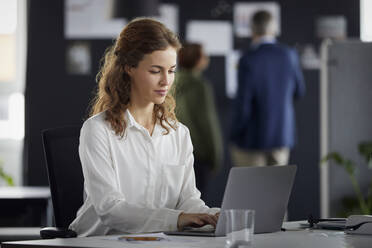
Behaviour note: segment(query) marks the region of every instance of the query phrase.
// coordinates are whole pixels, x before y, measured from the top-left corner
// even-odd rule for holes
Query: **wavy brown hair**
[[[91,104],[91,109],[90,116],[106,111],[105,120],[109,122],[116,134],[123,137],[127,124],[124,117],[124,114],[130,103],[131,79],[129,75],[125,72],[125,67],[137,67],[144,56],[158,50],[165,50],[170,46],[174,48],[178,51],[181,47],[179,40],[175,34],[158,21],[148,18],[136,18],[127,24],[120,34],[114,45],[106,50],[106,54],[102,60],[102,67],[97,75],[98,89],[96,95]],[[169,127],[176,129],[177,120],[174,113],[175,105],[175,101],[169,93],[162,104],[155,104],[154,109],[154,115],[156,119],[160,121],[161,126],[166,130],[167,135],[170,131]]]

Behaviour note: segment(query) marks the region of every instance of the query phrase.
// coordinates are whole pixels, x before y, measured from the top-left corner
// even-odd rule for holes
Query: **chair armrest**
[[[77,237],[77,233],[74,231],[69,229],[54,227],[45,227],[40,230],[40,235],[42,239],[64,238],[70,238]]]

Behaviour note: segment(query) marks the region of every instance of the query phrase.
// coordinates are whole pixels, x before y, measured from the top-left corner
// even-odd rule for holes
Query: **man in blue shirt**
[[[295,145],[295,116],[293,104],[294,99],[300,98],[305,92],[305,86],[296,51],[284,45],[277,43],[275,39],[275,24],[271,14],[266,11],[257,11],[252,18],[252,45],[249,50],[244,53],[239,62],[238,75],[238,92],[234,109],[234,115],[232,135],[232,158],[235,166],[250,166],[283,165],[288,164],[290,148]]]

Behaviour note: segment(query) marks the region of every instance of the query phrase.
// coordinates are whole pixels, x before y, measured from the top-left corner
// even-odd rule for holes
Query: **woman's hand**
[[[205,225],[209,224],[215,227],[216,226],[219,215],[219,213],[218,213],[214,215],[203,213],[181,213],[178,218],[178,221],[177,226],[179,230],[181,230],[186,227],[201,227]]]

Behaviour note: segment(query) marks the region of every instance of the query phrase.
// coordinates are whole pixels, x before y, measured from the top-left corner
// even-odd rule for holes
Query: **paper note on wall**
[[[160,16],[158,17],[154,17],[157,19],[165,25],[171,30],[176,33],[178,33],[179,27],[179,10],[178,5],[172,4],[160,4],[159,9]]]
[[[92,65],[91,58],[91,51],[90,44],[86,41],[70,41],[67,47],[66,52],[66,68],[67,74],[72,75],[89,75],[91,72],[91,63]]]
[[[104,1],[100,0],[66,0],[65,5],[65,37],[68,39],[99,39],[116,38],[127,22],[125,18],[111,18],[113,2],[112,0],[108,0]]]
[[[230,22],[224,21],[191,21],[187,23],[186,30],[186,40],[189,42],[197,42],[202,44],[205,50],[208,55],[218,55],[222,56],[232,51],[233,45],[233,41],[232,26]]]
[[[107,39],[116,38],[127,23],[129,21],[125,18],[112,18],[113,6],[113,0],[66,0],[65,7],[65,37],[68,39]],[[158,20],[165,24],[168,28],[177,33],[179,24],[178,22],[179,16],[179,10],[177,5],[173,4],[159,4],[159,12],[160,16],[154,16],[153,18]]]
[[[316,36],[320,38],[326,38],[345,39],[347,36],[347,19],[343,16],[323,16],[316,19]]]
[[[239,60],[241,56],[241,52],[236,50],[229,53],[226,57],[225,63],[226,81],[226,96],[231,99],[235,98],[237,92],[238,86],[238,80],[237,82],[238,76],[238,66]]]

